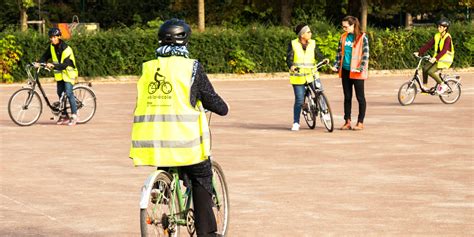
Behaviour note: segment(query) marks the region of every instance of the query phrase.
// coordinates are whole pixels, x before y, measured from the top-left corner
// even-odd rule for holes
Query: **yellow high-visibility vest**
[[[136,166],[148,165],[149,166],[168,167],[185,166],[199,163],[207,159],[210,155],[210,137],[208,124],[202,103],[198,100],[194,108],[190,103],[190,94],[193,77],[192,77],[195,60],[177,56],[161,57],[144,63],[142,73],[137,85],[137,98],[132,131],[132,142],[130,152],[130,156]]]
[[[299,39],[294,39],[291,43],[294,54],[293,65],[299,68],[299,71],[295,72],[290,71],[290,83],[296,85],[300,85],[314,81],[314,76],[319,79],[319,73],[313,72],[313,68],[316,66],[315,53],[315,49],[316,45],[315,40],[311,40],[310,39],[305,51],[302,45],[299,41]]]
[[[67,48],[63,50],[62,54],[61,55],[61,63],[64,63],[64,59],[68,57],[72,60],[74,67],[68,66],[65,70],[59,71],[61,70],[54,70],[54,76],[56,81],[59,81],[64,80],[65,82],[69,82],[73,84],[74,86],[75,80],[78,76],[78,71],[77,66],[75,60],[74,54],[71,47],[67,45]],[[51,43],[50,48],[53,63],[59,63],[58,59],[56,55],[54,46]]]
[[[451,51],[447,51],[438,61],[437,66],[437,68],[449,68],[453,62],[454,56],[454,48],[453,41],[451,35],[447,32],[442,38],[440,33],[438,32],[434,37],[435,42],[434,45],[434,49],[435,51],[433,57],[436,57],[438,53],[438,48],[439,46],[439,51],[443,51],[444,43],[446,38],[449,37],[451,38]]]

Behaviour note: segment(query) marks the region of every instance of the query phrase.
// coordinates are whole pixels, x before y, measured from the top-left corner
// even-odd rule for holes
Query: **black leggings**
[[[349,79],[350,72],[348,70],[342,69],[342,82],[344,97],[344,120],[351,120],[352,94],[352,86],[354,86],[355,91],[357,100],[359,104],[359,109],[358,122],[363,123],[365,116],[366,108],[366,104],[364,88],[364,80],[356,79]]]
[[[217,229],[216,220],[213,212],[212,187],[212,166],[210,160],[206,160],[206,161],[190,166],[181,167],[180,172],[187,174],[192,184],[192,191],[194,207],[194,212],[196,232],[198,237],[213,237],[217,235],[215,233]]]

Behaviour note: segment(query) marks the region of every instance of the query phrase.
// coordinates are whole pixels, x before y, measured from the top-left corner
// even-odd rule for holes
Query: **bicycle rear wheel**
[[[172,214],[177,212],[172,209],[177,208],[172,197],[171,184],[171,178],[166,173],[161,173],[156,177],[149,199],[147,209],[140,209],[140,219],[141,237],[155,236],[164,237],[172,236],[174,237],[179,236]]]
[[[224,236],[228,233],[229,215],[229,203],[228,190],[223,171],[220,165],[216,162],[212,160],[213,182],[213,189],[214,193],[213,193],[212,197],[214,204],[213,209],[216,220],[217,226],[217,234]]]
[[[31,89],[27,88],[23,88],[15,92],[10,98],[8,104],[8,112],[10,117],[15,124],[22,126],[28,126],[34,124],[39,118],[42,112],[42,102],[37,92]]]
[[[417,92],[416,84],[412,81],[408,81],[408,82],[403,83],[398,92],[398,100],[400,104],[404,106],[407,105],[412,104],[415,99]]]
[[[327,98],[323,92],[322,91],[318,97],[317,102],[320,109],[320,118],[322,122],[326,128],[329,132],[332,132],[334,128],[333,117],[331,110],[331,108]]]
[[[311,93],[306,93],[303,104],[302,109],[302,113],[305,120],[309,128],[314,129],[316,125],[316,106],[311,96]]]
[[[461,94],[461,87],[459,83],[455,80],[450,79],[445,82],[448,86],[448,89],[441,95],[439,95],[440,100],[444,103],[447,104],[452,104],[456,102],[460,98]]]
[[[74,95],[76,99],[76,101],[78,112],[78,119],[77,123],[80,124],[86,123],[90,120],[91,120],[94,115],[96,111],[96,97],[93,91],[89,88],[85,86],[76,86],[73,90]]]

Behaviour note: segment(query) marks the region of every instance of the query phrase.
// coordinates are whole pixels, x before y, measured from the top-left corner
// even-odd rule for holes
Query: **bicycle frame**
[[[39,89],[42,95],[42,96],[46,102],[47,106],[53,111],[58,112],[54,106],[53,107],[47,96],[40,82],[39,77],[39,70],[40,72],[41,68],[36,69],[34,75],[31,74],[30,65],[27,65],[28,69],[27,72],[29,80],[29,83],[28,83],[31,87],[32,91],[35,91],[37,85]]]
[[[422,56],[424,57],[415,56],[420,59],[415,70],[415,72],[413,77],[411,80],[412,83],[415,83],[412,81],[416,81],[418,85],[418,88],[424,93],[429,93],[433,95],[435,95],[435,93],[434,91],[426,90],[422,86],[419,74],[419,71],[421,67],[422,62],[425,60],[428,60],[432,57],[428,56]],[[456,75],[443,75],[440,71],[439,75],[442,81],[444,82],[447,80],[452,78],[453,79],[457,81],[457,84],[460,84],[460,76]]]
[[[190,210],[192,201],[192,188],[187,186],[183,193],[180,183],[180,178],[179,167],[170,167],[168,171],[160,170],[156,170],[147,177],[142,188],[140,202],[140,208],[145,210],[148,206],[148,199],[151,194],[154,184],[154,182],[157,176],[163,173],[170,177],[171,181],[170,187],[172,194],[170,198],[171,200],[170,202],[172,206],[171,211],[171,216],[174,216],[175,223],[182,226],[186,225],[186,211]],[[219,207],[221,205],[221,201],[219,196],[215,194],[216,203]],[[215,176],[212,179],[212,187],[215,191],[216,183]],[[178,208],[178,212],[175,212],[176,208],[175,209],[176,202],[175,197],[177,200]],[[190,187],[191,183],[188,184]]]

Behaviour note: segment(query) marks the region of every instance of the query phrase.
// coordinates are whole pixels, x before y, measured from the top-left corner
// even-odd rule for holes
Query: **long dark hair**
[[[350,24],[348,25],[354,25],[354,31],[355,41],[357,41],[362,34],[363,32],[361,30],[360,23],[357,17],[352,16],[348,15],[349,16],[344,17],[342,21],[346,21]]]

